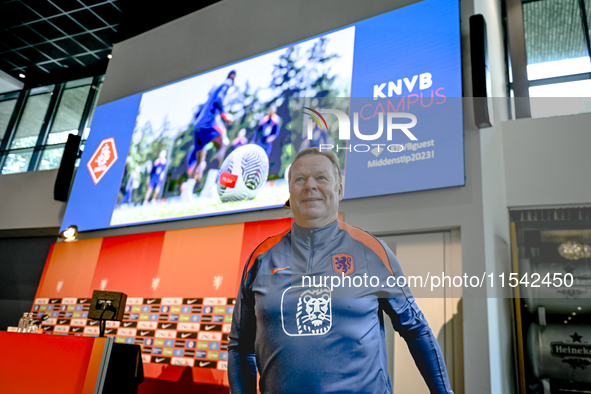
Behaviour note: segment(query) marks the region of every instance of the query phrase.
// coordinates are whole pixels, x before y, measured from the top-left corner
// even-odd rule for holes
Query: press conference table
[[[108,375],[110,381],[128,382],[132,381],[137,393],[137,385],[143,381],[143,372],[138,346],[131,345],[114,348],[112,338],[85,337],[5,332],[0,332],[0,347],[2,354],[0,361],[0,393],[88,394],[101,393],[105,385],[105,377]]]

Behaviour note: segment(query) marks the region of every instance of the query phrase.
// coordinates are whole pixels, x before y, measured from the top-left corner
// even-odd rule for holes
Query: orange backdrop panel
[[[92,290],[101,289],[107,291],[125,292],[129,297],[151,297],[153,290],[153,280],[157,275],[165,232],[154,232],[152,233],[136,234],[104,238],[91,285]]]
[[[36,298],[57,297],[61,298],[68,297],[88,297],[92,296],[91,283],[103,241],[103,237],[94,239],[82,240],[71,242],[67,242],[55,243],[49,256],[43,276],[39,286]]]
[[[238,262],[240,257],[244,223],[170,231],[166,232],[158,274],[158,286],[154,293],[154,297],[236,297],[235,280],[239,266]]]

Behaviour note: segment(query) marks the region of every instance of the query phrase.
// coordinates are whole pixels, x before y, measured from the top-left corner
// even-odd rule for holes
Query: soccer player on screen
[[[166,157],[167,155],[167,150],[162,150],[159,155],[159,156],[154,162],[152,169],[150,173],[150,180],[147,192],[144,199],[144,203],[146,203],[151,199],[156,199],[159,193],[161,188],[161,184],[164,179],[164,174],[167,161]]]
[[[233,149],[237,149],[237,148],[245,145],[248,143],[248,139],[246,137],[246,132],[247,132],[245,128],[242,128],[238,133],[237,137],[232,141],[232,147]]]
[[[123,199],[120,204],[122,205],[126,203],[133,204],[133,191],[138,188],[140,184],[139,180],[140,168],[138,165],[132,172],[129,177],[128,181],[125,188],[126,193]]]
[[[187,159],[189,177],[195,179],[195,183],[199,182],[203,176],[206,166],[206,156],[203,152],[203,149],[208,143],[213,141],[218,150],[215,156],[221,163],[229,143],[226,133],[226,128],[222,125],[217,123],[216,119],[219,115],[225,124],[230,124],[233,120],[230,114],[225,112],[223,102],[229,89],[234,83],[236,71],[230,71],[225,81],[216,88],[212,89],[209,94],[208,100],[203,104],[195,114],[193,125],[194,145]]]
[[[260,120],[253,142],[264,149],[268,157],[270,156],[272,150],[273,142],[277,137],[279,135],[281,123],[281,118],[276,113],[277,110],[275,105],[271,105],[266,115]]]

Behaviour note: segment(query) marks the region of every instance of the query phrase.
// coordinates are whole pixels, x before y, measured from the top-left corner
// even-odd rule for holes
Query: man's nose
[[[305,190],[317,190],[317,184],[315,180],[311,177],[309,177],[306,181],[305,185],[304,186]]]

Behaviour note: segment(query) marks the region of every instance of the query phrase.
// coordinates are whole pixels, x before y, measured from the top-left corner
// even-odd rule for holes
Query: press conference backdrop
[[[161,87],[100,106],[96,111],[62,224],[63,229],[75,224],[83,231],[185,218],[280,207],[288,197],[286,171],[295,153],[307,146],[321,143],[348,146],[349,151],[341,151],[346,180],[345,199],[464,185],[460,28],[459,3],[445,0],[426,0],[366,20]],[[363,141],[354,134],[350,141],[342,141],[332,125],[336,119],[326,115],[330,125],[306,142],[302,136],[302,126],[309,115],[293,120],[290,104],[294,98],[306,98],[305,104],[314,109],[314,97],[375,97],[384,100],[383,112],[419,112],[419,121],[413,130],[418,140],[410,140],[398,130],[396,142],[407,147],[403,152],[363,152]],[[202,178],[194,182],[189,177],[196,165],[195,146],[199,137],[193,129],[202,129],[203,113],[214,108],[206,127],[220,130],[228,147],[224,153],[212,142],[205,141],[201,152],[205,165]],[[246,146],[257,145],[265,151],[263,159],[256,161],[251,175],[244,174],[222,169],[230,156]],[[257,181],[248,187],[257,189],[251,199],[222,202],[220,190],[245,188],[248,176]],[[375,115],[380,112],[376,103],[370,112]],[[227,78],[232,70],[236,73],[233,80]],[[359,144],[359,152],[350,151]]]
[[[98,321],[88,319],[88,312],[93,289],[127,293],[128,297],[122,322],[108,321],[104,335],[115,337],[115,343],[139,344],[142,348],[145,377],[158,378],[177,369],[179,377],[185,367],[193,368],[193,380],[198,383],[223,384],[227,365],[227,345],[235,299],[244,265],[248,257],[260,242],[289,228],[291,219],[274,220],[82,240],[52,244],[32,309],[36,316],[51,315],[42,327],[46,333],[68,335],[99,335]],[[171,369],[163,366],[179,366]]]

